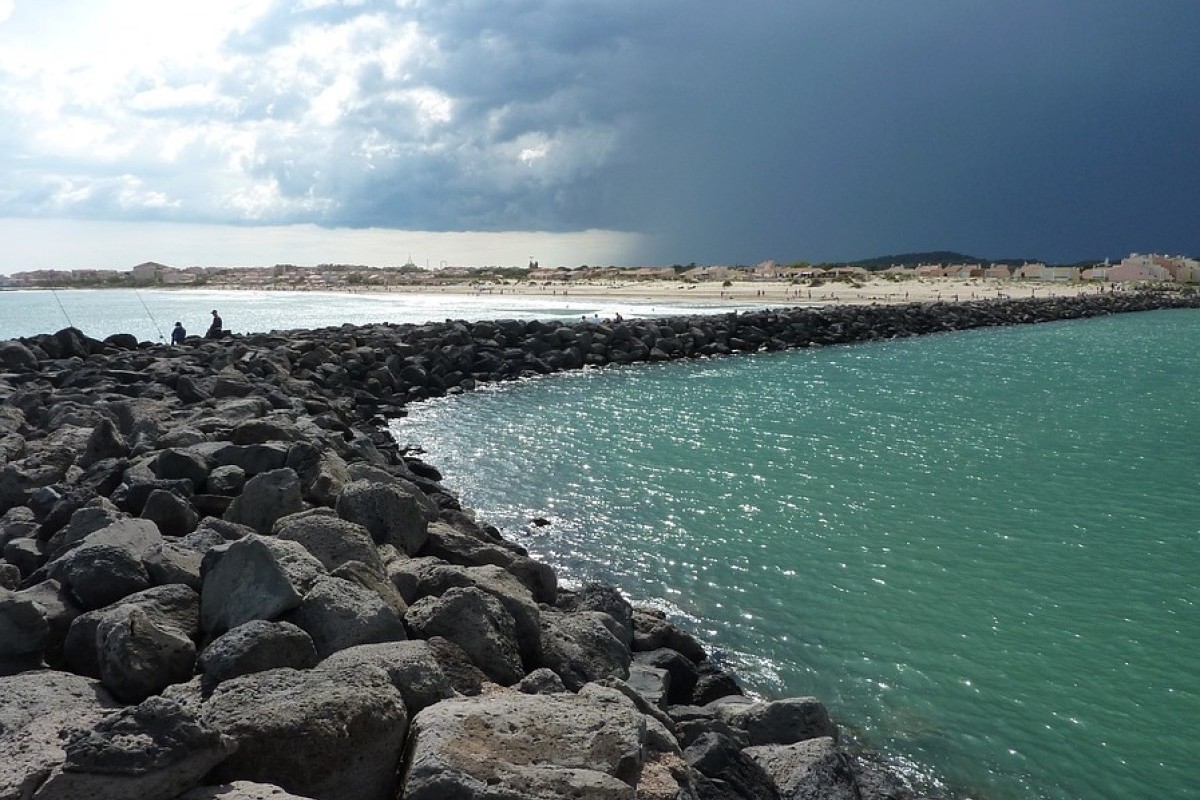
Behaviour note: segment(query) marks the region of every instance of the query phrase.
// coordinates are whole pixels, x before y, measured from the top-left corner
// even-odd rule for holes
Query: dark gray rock
[[[634,653],[634,661],[642,665],[666,670],[670,676],[667,695],[665,699],[668,705],[691,703],[693,691],[698,679],[698,670],[692,662],[681,654],[668,648],[661,648],[651,651]]]
[[[143,557],[143,563],[151,580],[154,585],[166,585],[176,583],[181,583],[199,591],[202,585],[200,574],[203,552],[175,542],[164,542]]]
[[[425,641],[413,640],[354,646],[335,653],[321,663],[323,669],[359,668],[365,665],[372,665],[383,669],[388,675],[392,683],[401,693],[410,716],[437,702],[454,696],[454,690],[439,663],[432,647]]]
[[[250,535],[224,546],[214,548],[205,555],[202,563],[201,626],[211,634],[218,634],[254,619],[275,619],[300,605],[305,594],[324,572],[322,565],[299,544],[256,535]]]
[[[344,488],[337,501],[337,512],[340,517],[363,526],[377,544],[391,544],[401,552],[413,555],[420,551],[428,537],[428,524],[431,520],[429,509],[415,493],[406,491],[396,484],[375,483],[367,481],[353,481]]]
[[[202,685],[209,691],[222,682],[242,675],[279,668],[308,669],[316,665],[319,659],[311,637],[304,631],[291,623],[253,620],[230,630],[211,642],[200,654],[197,665],[202,675]]]
[[[311,636],[319,657],[324,658],[339,650],[358,645],[397,641],[407,639],[404,620],[396,610],[384,602],[376,593],[351,582],[332,577],[320,577],[304,596],[302,603],[288,617],[289,621],[303,629]]]
[[[247,480],[246,473],[241,467],[233,465],[224,465],[215,468],[209,473],[203,490],[209,494],[225,496],[235,496],[241,492]]]
[[[517,683],[515,688],[522,693],[531,694],[547,694],[564,693],[568,691],[561,678],[553,671],[545,667],[541,667],[529,673]]]
[[[150,587],[150,577],[138,554],[128,547],[106,542],[86,542],[67,552],[47,565],[47,574],[62,583],[69,591],[80,607],[86,610],[98,609],[111,604],[126,596]]]
[[[72,621],[63,646],[63,655],[66,666],[74,672],[96,678],[100,676],[100,644],[97,634],[101,624],[107,619],[121,619],[133,608],[141,609],[159,628],[173,628],[191,639],[199,635],[200,599],[196,592],[185,585],[174,584],[151,588],[124,598],[111,606],[79,615]]]
[[[175,683],[187,681],[193,674],[196,652],[195,644],[186,633],[171,625],[156,622],[144,611],[134,605],[105,615],[100,621],[95,634],[101,681],[114,697],[128,703],[137,703]]]
[[[393,584],[387,577],[358,561],[348,561],[330,572],[330,576],[348,581],[373,592],[402,617],[408,611],[408,605]]]
[[[610,616],[602,612],[563,613],[546,611],[541,614],[543,664],[560,675],[568,689],[576,692],[586,683],[608,677],[614,677],[623,680],[629,676],[629,667],[632,657],[629,651],[612,632],[609,627],[613,622]]]
[[[453,564],[469,566],[480,566],[491,565],[500,567],[513,575],[524,584],[538,602],[549,602],[554,600],[557,588],[556,578],[552,568],[506,546],[471,535],[443,522],[435,522],[428,527],[428,540],[420,552],[424,556],[433,556]]]
[[[228,680],[217,687],[203,709],[203,721],[236,741],[238,750],[208,775],[210,782],[251,781],[275,784],[294,794],[326,800],[392,800],[396,793],[397,772],[407,729],[407,717],[403,699],[383,670],[368,665],[353,668],[300,670],[278,669],[250,674]]]
[[[277,538],[299,542],[330,571],[350,561],[359,561],[383,576],[384,570],[377,548],[367,529],[360,525],[340,518],[331,509],[316,509],[281,518],[274,524],[273,533]]]
[[[66,758],[64,742],[73,730],[85,729],[120,707],[97,681],[68,673],[45,670],[34,670],[7,677],[0,677],[0,798],[28,798]]]
[[[628,647],[632,647],[633,635],[633,608],[627,599],[614,587],[603,584],[591,583],[574,592],[559,591],[556,604],[558,608],[568,612],[583,611],[601,611],[610,615],[620,626],[619,639]]]
[[[631,703],[578,697],[568,694],[537,695],[507,694],[446,700],[424,710],[413,719],[409,763],[401,796],[409,800],[456,797],[516,797],[540,800],[567,797],[596,798],[675,797],[680,787],[668,771],[654,769],[660,758],[678,758],[669,736],[651,719],[639,713]]]
[[[198,492],[205,486],[210,468],[207,458],[194,450],[168,448],[161,451],[155,459],[152,468],[156,476],[161,479],[185,479],[191,481],[194,491]]]
[[[258,474],[251,478],[242,489],[242,493],[235,498],[223,516],[225,520],[245,525],[262,534],[270,533],[273,525],[280,518],[303,510],[303,503],[299,479],[295,472],[287,467]]]
[[[788,745],[771,745],[746,748],[743,753],[761,767],[770,776],[777,787],[782,800],[862,800],[851,757],[839,748],[831,737],[819,737]]]
[[[839,734],[824,705],[813,697],[800,697],[767,702],[729,702],[725,698],[709,706],[714,712],[716,718],[746,732],[750,746],[779,744],[784,745],[819,737],[831,737],[835,742]]]
[[[662,612],[644,608],[634,608],[633,613],[634,632],[632,646],[633,651],[651,651],[666,647],[681,653],[687,658],[697,663],[706,659],[706,652],[697,640],[668,621]]]
[[[199,522],[199,516],[190,503],[173,492],[157,489],[149,493],[140,516],[153,522],[164,536],[181,537],[194,530]]]
[[[42,653],[50,642],[50,626],[43,609],[32,600],[4,590],[0,594],[0,659],[8,659],[18,656]]]
[[[525,675],[516,638],[516,627],[513,618],[499,601],[490,594],[474,587],[451,589],[441,596],[423,598],[411,605],[405,616],[405,623],[421,638],[442,637],[456,644],[469,656],[471,661],[492,680],[503,686],[512,685]]]
[[[95,427],[91,430],[79,459],[80,466],[87,467],[109,458],[119,458],[129,455],[130,447],[111,419],[107,417],[102,417],[97,420]]]
[[[730,795],[737,798],[754,798],[758,800],[780,800],[778,789],[768,772],[754,760],[743,753],[735,743],[719,735],[710,733],[702,736],[684,751],[685,760],[703,775],[728,787]]]
[[[95,724],[92,728],[74,733],[65,747],[66,761],[50,775],[34,797],[46,800],[166,800],[198,785],[206,774],[232,752],[232,742],[183,706],[163,698],[153,697],[136,706],[129,707]]]
[[[67,550],[81,543],[88,535],[104,529],[120,521],[124,516],[107,498],[98,498],[73,512],[65,526],[58,530],[50,537],[47,547],[50,558],[56,558]]]

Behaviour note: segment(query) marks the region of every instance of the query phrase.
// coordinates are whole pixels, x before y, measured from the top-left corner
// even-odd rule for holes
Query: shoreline
[[[632,736],[622,762],[589,764],[596,781],[615,781],[645,797],[766,797],[799,779],[871,800],[913,796],[873,763],[839,744],[837,728],[814,697],[749,702],[688,633],[625,602],[611,586],[559,591],[553,574],[459,506],[435,468],[400,452],[385,423],[415,400],[469,391],[479,384],[581,368],[838,344],[976,328],[1200,305],[1196,294],[1134,292],[1044,299],[829,306],[596,324],[501,321],[377,325],[191,340],[183,346],[143,345],[118,335],[97,343],[68,330],[0,344],[0,443],[7,463],[0,470],[1,622],[16,630],[0,660],[13,691],[0,691],[0,708],[31,682],[75,681],[72,691],[117,696],[115,705],[87,706],[68,721],[92,750],[55,746],[57,730],[20,729],[48,753],[49,762],[12,761],[37,788],[98,787],[120,779],[96,757],[132,734],[158,742],[155,725],[193,731],[171,758],[126,760],[172,787],[168,799],[200,786],[252,779],[312,797],[426,797],[455,780],[463,793],[481,781],[577,780],[575,756],[552,748],[551,739],[575,736],[598,718]],[[317,694],[342,686],[337,712],[352,720],[354,744],[399,767],[400,777],[350,778],[346,744],[325,742],[320,779],[297,775],[269,722],[238,718],[235,708],[253,696],[273,697],[257,716],[291,713],[282,696],[300,689]],[[301,629],[322,658],[223,673],[212,648],[239,620],[261,632]],[[536,776],[518,770],[520,756],[481,732],[455,728],[455,714],[517,726],[547,757]],[[240,575],[274,575],[268,606],[238,593]],[[116,558],[98,575],[70,555],[75,547]],[[411,667],[399,678],[375,667],[380,646]],[[515,773],[451,756],[480,746]],[[337,557],[311,535],[310,527],[346,538]],[[416,672],[437,689],[433,698],[411,699]],[[697,789],[716,780],[745,790],[712,795]],[[134,676],[121,666],[141,658],[151,667]],[[235,738],[246,757],[231,753],[221,737]],[[134,592],[111,597],[116,577]],[[366,529],[371,544],[353,536],[347,524]],[[202,756],[206,767],[189,771],[181,764]],[[389,709],[382,720],[355,706]],[[561,716],[575,723],[550,734]]]

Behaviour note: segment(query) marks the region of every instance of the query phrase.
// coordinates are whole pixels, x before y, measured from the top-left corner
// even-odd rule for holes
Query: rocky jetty
[[[459,504],[435,468],[400,450],[382,423],[416,399],[471,390],[475,385],[571,369],[819,345],[1200,304],[1196,295],[1147,293],[1058,300],[789,310],[597,324],[506,321],[364,326],[190,340],[173,348],[118,335],[99,342],[70,329],[0,345],[0,799],[102,798],[115,800],[484,798],[695,798],[907,798],[915,792],[876,762],[843,746],[825,708],[814,698],[751,700],[686,631],[603,585],[565,591],[552,571]]]

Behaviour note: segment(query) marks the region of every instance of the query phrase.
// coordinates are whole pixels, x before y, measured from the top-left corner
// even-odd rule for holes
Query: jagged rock
[[[626,682],[647,702],[657,708],[664,709],[668,706],[668,695],[671,684],[671,677],[667,670],[639,662],[635,657],[629,668],[629,674]]]
[[[728,787],[732,796],[739,798],[754,798],[758,800],[780,800],[780,795],[774,782],[766,770],[741,750],[734,742],[717,734],[708,733],[702,736],[684,751],[685,760],[703,775]]]
[[[113,525],[123,519],[122,513],[106,498],[98,498],[74,511],[65,525],[53,534],[48,541],[47,550],[50,558],[56,558],[68,549],[77,545],[89,535]]]
[[[258,474],[247,481],[240,494],[233,501],[223,516],[225,520],[245,525],[263,534],[268,534],[276,521],[282,517],[299,512],[304,508],[298,476],[288,467]]]
[[[408,605],[395,587],[386,576],[362,563],[357,561],[348,561],[330,572],[330,576],[348,581],[373,592],[402,617],[408,611]]]
[[[201,626],[210,633],[218,634],[254,619],[275,619],[300,605],[306,593],[324,572],[322,564],[297,542],[279,541],[269,537],[250,535],[223,546],[214,548],[205,555],[202,563]]]
[[[111,604],[130,594],[149,588],[150,579],[139,555],[126,546],[104,542],[86,542],[67,552],[47,565],[47,574],[67,587],[82,609],[89,610],[98,609]]]
[[[161,479],[185,479],[190,481],[195,491],[200,491],[205,485],[208,478],[209,468],[207,459],[201,454],[193,450],[168,448],[161,451],[155,459],[152,468],[156,476]]]
[[[134,605],[106,615],[100,620],[95,633],[101,681],[114,697],[128,703],[137,703],[171,684],[188,680],[193,673],[196,651],[195,645],[186,633],[166,624],[156,624],[145,611]]]
[[[20,570],[16,565],[0,562],[0,589],[15,590],[19,588],[22,578]]]
[[[820,737],[788,745],[752,746],[742,752],[760,766],[778,788],[781,800],[861,800],[861,794],[854,771],[851,757],[839,748],[831,737]]]
[[[523,663],[528,667],[536,666],[541,661],[541,635],[540,612],[529,589],[513,575],[500,567],[490,565],[474,567],[467,567],[440,563],[432,559],[412,559],[412,581],[409,588],[414,598],[429,595],[441,595],[451,588],[475,587],[490,594],[499,600],[512,617],[516,627],[517,642]]]
[[[454,696],[454,690],[442,669],[430,644],[425,641],[413,640],[354,646],[337,652],[321,662],[324,669],[358,668],[364,665],[373,665],[383,669],[388,675],[392,683],[401,693],[410,716],[439,701]]]
[[[652,651],[634,653],[634,661],[644,666],[663,669],[669,673],[670,679],[665,699],[667,704],[672,705],[692,702],[692,694],[698,679],[698,671],[695,665],[681,654],[668,648],[660,648]]]
[[[0,365],[9,370],[35,370],[38,366],[38,359],[31,350],[20,342],[10,340],[0,342]]]
[[[202,685],[208,690],[225,681],[242,675],[285,667],[296,669],[308,669],[316,665],[319,659],[311,638],[305,631],[290,623],[253,620],[230,630],[213,641],[199,655],[198,666],[203,678]]]
[[[712,660],[705,660],[696,665],[697,671],[697,679],[696,684],[692,691],[691,703],[697,705],[705,705],[725,697],[741,696],[744,694],[733,675],[712,662]]]
[[[837,741],[838,732],[823,704],[813,697],[799,697],[767,702],[734,702],[718,701],[710,706],[718,719],[746,732],[750,745],[784,745],[819,737],[830,737]]]
[[[182,536],[194,530],[199,520],[199,516],[189,503],[173,492],[156,489],[147,497],[140,517],[154,522],[164,536]]]
[[[281,518],[274,524],[273,533],[279,539],[299,542],[330,571],[350,561],[359,561],[383,576],[384,570],[377,548],[368,531],[361,525],[342,519],[329,509],[317,509]]]
[[[346,484],[351,480],[346,462],[335,452],[317,447],[306,442],[297,442],[289,449],[286,465],[294,469],[300,477],[306,499],[320,506],[333,507]]]
[[[472,662],[492,680],[503,686],[511,685],[525,676],[516,637],[516,627],[513,618],[499,601],[490,594],[474,587],[450,589],[441,596],[423,598],[411,605],[405,616],[405,623],[421,638],[440,636],[458,645],[470,658]]]
[[[344,488],[337,501],[337,512],[340,517],[363,526],[378,545],[390,544],[406,554],[413,555],[420,551],[428,537],[428,524],[431,518],[427,507],[413,494],[394,484],[375,483],[367,481],[353,481]]]
[[[120,706],[97,681],[68,673],[45,670],[35,670],[7,677],[0,677],[0,797],[28,799],[56,767],[66,759],[64,748],[66,737],[73,730],[86,728]]]
[[[220,684],[203,707],[202,721],[235,740],[238,750],[209,774],[208,779],[214,782],[245,780],[275,784],[293,793],[322,800],[392,800],[395,794],[397,771],[407,729],[407,717],[403,699],[382,669],[367,665],[347,668],[307,670],[277,669],[240,676]]]
[[[66,759],[34,796],[38,800],[141,800],[168,799],[198,785],[207,773],[231,753],[232,742],[183,706],[164,698],[152,697],[138,705],[127,708],[95,724],[92,728],[74,733],[65,746]]]
[[[603,612],[564,613],[547,611],[541,614],[543,664],[560,675],[568,689],[576,692],[587,682],[609,677],[627,679],[632,655],[611,630],[608,625],[616,625],[611,617]]]
[[[631,647],[633,640],[633,608],[627,599],[614,587],[603,584],[591,583],[574,592],[559,591],[556,606],[565,611],[599,611],[607,613],[620,625],[620,631],[618,637],[627,647]]]
[[[200,574],[203,552],[185,546],[176,542],[164,542],[144,556],[142,560],[153,585],[164,585],[176,583],[185,584],[198,591],[202,585]]]
[[[694,662],[702,662],[706,657],[705,651],[696,639],[667,621],[664,614],[655,610],[640,608],[633,608],[633,620],[634,630],[632,646],[633,651],[651,651],[665,647],[679,652]]]
[[[213,495],[234,496],[240,493],[245,485],[247,479],[245,470],[235,465],[224,465],[215,468],[209,473],[204,488],[205,492]]]
[[[511,549],[470,535],[442,522],[434,522],[428,526],[428,539],[420,551],[422,556],[432,556],[454,564],[469,566],[495,565],[502,568],[516,577],[532,592],[535,599],[541,602],[553,601],[556,593],[556,579],[552,568]]]
[[[289,449],[286,445],[279,443],[263,443],[265,444],[243,445],[225,444],[212,453],[215,466],[235,466],[243,470],[246,475],[251,477],[284,468],[287,460]]]
[[[485,684],[490,683],[489,677],[473,664],[469,656],[456,643],[439,636],[433,636],[426,640],[444,674],[455,692],[465,696],[475,696],[481,693]]]
[[[105,459],[123,457],[129,454],[130,450],[129,446],[118,430],[112,420],[107,417],[101,417],[89,434],[82,454],[79,459],[80,466],[87,467]]]
[[[42,652],[47,647],[50,637],[50,626],[42,609],[32,600],[7,591],[0,591],[0,660]]]
[[[288,619],[311,636],[319,657],[324,658],[339,650],[358,645],[405,640],[407,636],[403,619],[397,611],[385,603],[376,593],[348,581],[332,577],[321,577],[316,580],[298,608],[289,615]]]
[[[566,797],[635,799],[648,759],[673,752],[669,736],[627,702],[606,702],[564,694],[540,695],[515,694],[445,700],[420,712],[412,722],[409,765],[401,795],[408,800],[456,797],[517,797],[544,800]]]
[[[26,577],[33,574],[46,563],[47,559],[46,545],[41,541],[33,537],[18,537],[9,540],[3,549],[3,559],[18,569],[22,575]]]
[[[517,683],[515,688],[522,693],[531,694],[551,694],[568,692],[567,688],[558,674],[548,668],[542,667],[536,669],[529,673]]]
[[[97,633],[101,624],[108,619],[121,620],[131,608],[140,609],[159,628],[173,628],[191,639],[199,633],[200,599],[196,592],[184,585],[174,584],[152,588],[131,595],[108,607],[79,615],[71,623],[63,647],[64,660],[68,668],[75,672],[92,677],[100,677],[101,652]]]

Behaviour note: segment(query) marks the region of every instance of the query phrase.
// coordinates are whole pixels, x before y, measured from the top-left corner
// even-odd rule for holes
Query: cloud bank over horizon
[[[914,250],[957,249],[985,256],[1069,260],[1150,249],[1200,253],[1194,194],[1200,175],[1200,90],[1199,5],[1186,0],[1039,3],[767,0],[745,8],[705,1],[545,0],[216,0],[164,3],[147,0],[0,0],[0,218],[181,225],[449,232],[613,232],[611,253],[631,263],[742,262],[770,258],[847,259]]]

